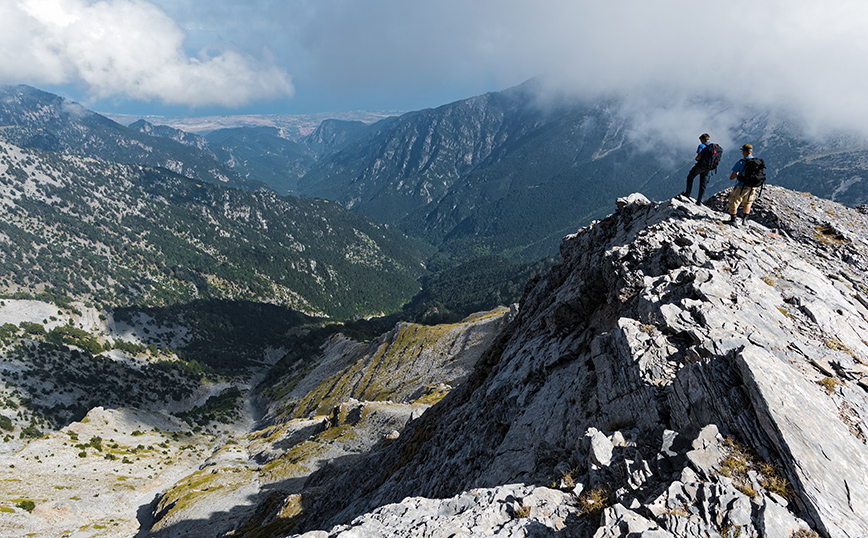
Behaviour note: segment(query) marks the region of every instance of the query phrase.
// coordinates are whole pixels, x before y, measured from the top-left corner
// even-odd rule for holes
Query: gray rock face
[[[518,316],[480,360],[466,382],[404,430],[398,439],[343,475],[316,474],[311,482],[323,492],[306,508],[297,531],[327,529],[407,497],[450,498],[475,488],[497,488],[505,484],[556,485],[569,493],[562,504],[575,515],[571,530],[590,536],[736,536],[789,536],[795,529],[809,528],[827,537],[868,537],[868,421],[868,225],[866,214],[805,195],[767,186],[747,226],[729,227],[723,214],[680,198],[653,204],[639,194],[619,201],[616,213],[563,240],[561,264],[529,284]]]
[[[355,538],[388,536],[396,538],[414,538],[422,536],[436,538],[483,536],[495,536],[515,538],[554,536],[568,536],[569,519],[575,516],[575,509],[569,495],[560,491],[523,485],[506,485],[491,489],[476,489],[449,499],[408,498],[399,503],[384,506],[371,513],[360,516],[347,525],[335,527],[330,532],[313,531],[303,534],[301,538]]]
[[[868,452],[864,443],[849,431],[847,424],[838,417],[839,411],[833,400],[820,393],[822,389],[808,382],[790,366],[761,348],[750,346],[739,355],[737,364],[747,385],[761,427],[779,453],[788,455],[787,459],[793,462],[791,471],[800,490],[799,503],[815,522],[830,536],[865,536],[868,523],[868,505],[854,499],[868,499]]]

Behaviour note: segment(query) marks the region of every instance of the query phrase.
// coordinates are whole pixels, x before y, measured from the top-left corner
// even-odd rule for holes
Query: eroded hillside
[[[466,378],[483,352],[492,344],[512,315],[508,309],[498,309],[450,325],[430,326],[403,323],[365,345],[337,335],[324,344],[320,353],[301,363],[266,392],[273,401],[259,429],[238,442],[249,452],[250,461],[239,471],[238,462],[218,459],[208,463],[214,467],[193,482],[183,481],[162,496],[154,511],[156,519],[148,536],[160,537],[189,536],[214,536],[234,530],[254,536],[276,536],[291,530],[307,505],[318,496],[321,486],[309,480],[312,474],[324,469],[333,472],[351,467],[374,449],[394,443],[409,420],[420,416]],[[216,494],[199,494],[203,488]],[[226,473],[235,478],[227,484]]]

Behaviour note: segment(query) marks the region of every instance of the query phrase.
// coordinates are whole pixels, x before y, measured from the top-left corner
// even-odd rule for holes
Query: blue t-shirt
[[[736,179],[736,186],[744,186],[744,185],[740,178],[741,173],[744,169],[746,163],[746,159],[751,159],[755,156],[751,155],[747,157],[739,160],[735,164],[732,168],[731,172],[737,172],[739,175]]]
[[[709,144],[707,143],[700,143],[696,151],[697,154],[701,153],[701,151]]]

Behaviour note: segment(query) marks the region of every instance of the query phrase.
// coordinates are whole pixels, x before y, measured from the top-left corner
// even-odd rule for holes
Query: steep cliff
[[[307,484],[321,492],[305,509],[296,532],[311,531],[307,536],[573,535],[578,536],[790,536],[795,532],[835,537],[868,536],[868,368],[868,217],[861,211],[777,187],[766,187],[747,225],[725,225],[720,197],[709,208],[678,198],[653,204],[639,194],[618,200],[617,212],[564,239],[561,249],[563,263],[529,284],[517,317],[481,359],[467,381],[405,429],[397,441],[375,448],[370,457],[345,473],[317,472]]]

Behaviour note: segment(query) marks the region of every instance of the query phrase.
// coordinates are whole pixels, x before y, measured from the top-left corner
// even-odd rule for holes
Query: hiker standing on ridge
[[[737,180],[736,185],[729,194],[728,203],[728,210],[731,217],[728,223],[737,227],[737,212],[740,205],[744,206],[742,220],[744,225],[757,195],[757,189],[765,182],[765,164],[763,160],[752,155],[753,148],[751,144],[744,144],[741,148],[743,157],[733,166],[730,180]]]
[[[719,164],[722,154],[722,150],[720,146],[710,142],[710,135],[704,132],[699,138],[701,142],[696,151],[695,164],[688,173],[687,178],[686,190],[681,194],[689,198],[692,190],[694,178],[699,174],[699,188],[696,203],[701,205],[708,181],[709,175],[713,174]]]

